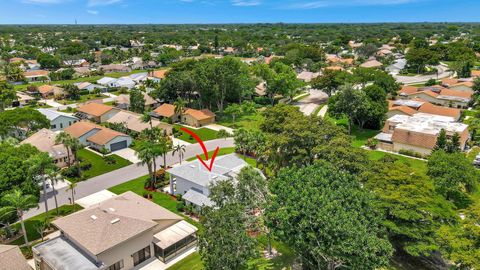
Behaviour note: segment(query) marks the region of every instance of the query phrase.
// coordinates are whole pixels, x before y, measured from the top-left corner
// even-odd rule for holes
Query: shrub
[[[185,209],[185,204],[184,202],[180,202],[176,205],[176,209],[180,212],[183,212]]]
[[[399,154],[405,155],[418,158],[425,158],[425,156],[420,153],[412,151],[413,150],[407,150],[401,149],[400,151],[399,149]]]
[[[370,148],[372,149],[376,149],[376,148],[378,144],[378,140],[373,138],[369,138],[367,141],[366,145]]]
[[[75,178],[80,176],[80,172],[77,167],[78,166],[72,166],[62,171],[62,175],[65,177],[70,178]]]
[[[253,101],[258,104],[261,105],[267,105],[271,103],[270,99],[266,97],[254,97]]]
[[[112,156],[106,156],[105,155],[104,160],[107,164],[116,164],[116,159]]]
[[[91,162],[85,161],[81,163],[80,166],[82,170],[87,170],[91,169],[92,165]]]

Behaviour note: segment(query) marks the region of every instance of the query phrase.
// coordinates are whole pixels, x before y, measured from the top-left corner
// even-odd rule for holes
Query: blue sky
[[[131,23],[242,23],[269,22],[303,23],[326,22],[423,22],[427,21],[470,22],[479,21],[480,7],[480,0],[0,0],[0,24],[64,24],[73,23],[76,19],[80,24]]]

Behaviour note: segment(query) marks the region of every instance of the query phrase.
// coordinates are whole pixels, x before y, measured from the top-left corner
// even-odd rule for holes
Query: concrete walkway
[[[98,176],[89,179],[78,183],[75,189],[75,200],[82,198],[102,190],[111,188],[112,187],[148,174],[147,167],[133,164],[114,171]],[[208,152],[209,151],[213,151],[218,147],[223,148],[234,147],[234,142],[233,138],[228,138],[226,139],[218,139],[204,142]],[[184,154],[184,160],[188,159],[204,152],[203,151],[198,143],[196,144],[186,145],[186,150]],[[70,203],[69,197],[71,196],[70,191],[66,191],[67,187],[57,190],[57,198],[59,206],[65,205]],[[24,218],[26,219],[45,212],[43,197],[36,208],[31,209],[25,213]],[[178,155],[171,156],[173,155],[170,151],[166,156],[167,165],[170,166],[180,161]],[[54,198],[51,191],[47,196],[47,203],[50,210],[55,208]],[[163,164],[163,157],[159,157],[157,160],[157,164]]]
[[[204,127],[217,131],[223,130],[222,129],[228,132],[228,133],[233,135],[234,131],[234,129],[224,126],[217,124],[211,124]]]
[[[123,148],[125,149],[118,150],[112,153],[113,154],[117,155],[127,160],[128,160],[134,164],[139,163],[140,161],[136,154],[135,150],[134,150],[130,148]]]

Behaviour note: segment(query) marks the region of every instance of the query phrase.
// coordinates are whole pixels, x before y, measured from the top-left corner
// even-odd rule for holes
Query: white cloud
[[[325,7],[336,6],[359,6],[382,5],[396,5],[412,3],[417,2],[424,1],[426,0],[335,0],[321,0],[317,1],[301,2],[294,1],[296,2],[282,7],[289,9],[312,9]]]
[[[105,6],[114,4],[119,3],[123,0],[89,0],[87,5],[91,7],[94,6]]]
[[[95,10],[87,10],[86,12],[90,14],[95,15],[99,14],[99,12]]]
[[[237,6],[256,6],[261,5],[261,1],[257,0],[231,0],[232,4],[232,5]]]

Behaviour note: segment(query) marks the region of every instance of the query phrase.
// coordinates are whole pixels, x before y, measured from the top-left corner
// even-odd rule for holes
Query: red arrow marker
[[[200,145],[204,153],[207,162],[209,159],[208,152],[204,143],[197,134],[196,134],[190,130],[182,127],[181,130],[187,133],[193,137]],[[214,161],[218,153],[219,149],[219,147],[217,147],[214,152],[211,160],[209,165],[198,155],[195,156],[201,161],[201,162],[205,167],[207,170],[211,171],[213,167]]]

